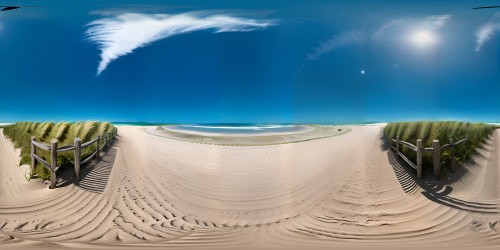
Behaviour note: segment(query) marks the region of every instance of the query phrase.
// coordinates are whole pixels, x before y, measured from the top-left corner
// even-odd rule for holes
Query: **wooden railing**
[[[397,135],[396,138],[391,140],[396,143],[396,146],[390,146],[396,151],[396,155],[400,157],[412,167],[417,173],[417,178],[422,178],[422,156],[423,152],[433,152],[433,172],[434,176],[439,177],[440,175],[441,151],[448,149],[450,152],[450,164],[453,168],[454,164],[455,166],[454,148],[458,145],[468,140],[467,137],[455,143],[453,139],[449,139],[449,143],[441,146],[439,140],[433,140],[432,147],[423,148],[422,139],[418,139],[415,145],[405,141],[401,141]],[[416,152],[416,164],[412,161],[400,151],[400,146],[404,146]]]
[[[57,154],[63,152],[74,151],[74,168],[77,180],[80,180],[80,167],[95,158],[98,157],[100,152],[109,146],[109,145],[114,139],[117,134],[117,129],[115,128],[112,133],[107,133],[102,137],[99,135],[94,139],[88,142],[82,143],[80,138],[76,137],[73,145],[69,145],[58,147],[58,139],[52,139],[49,145],[41,142],[37,142],[34,136],[31,137],[31,159],[32,163],[31,170],[32,175],[38,162],[40,163],[51,172],[51,180],[49,188],[54,189],[56,186],[56,172],[61,167],[57,165]],[[81,150],[90,146],[95,144],[96,150],[89,156],[82,160],[81,157]],[[37,155],[37,148],[46,151],[50,152],[50,162],[45,161],[41,156]],[[105,142],[100,145],[100,142]]]

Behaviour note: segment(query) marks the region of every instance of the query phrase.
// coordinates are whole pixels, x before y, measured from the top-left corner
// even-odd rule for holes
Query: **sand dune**
[[[498,130],[476,158],[475,163],[464,167],[465,171],[459,180],[434,180],[416,181],[413,173],[398,163],[381,139],[381,125],[371,126],[351,126],[352,132],[333,137],[303,142],[278,145],[245,147],[208,145],[172,140],[147,134],[144,128],[128,126],[120,127],[117,142],[99,164],[86,172],[78,186],[70,185],[52,190],[34,180],[27,184],[21,174],[26,167],[17,168],[18,154],[7,139],[0,139],[0,248],[16,248],[51,249],[59,247],[117,249],[165,248],[264,249],[274,248],[317,249],[334,247],[349,248],[432,248],[438,247],[461,248],[494,248],[500,246],[500,188],[499,177],[500,134]]]

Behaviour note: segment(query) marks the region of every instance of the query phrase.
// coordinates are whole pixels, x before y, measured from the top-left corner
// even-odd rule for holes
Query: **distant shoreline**
[[[394,121],[392,122],[372,122],[350,123],[232,123],[235,124],[251,124],[274,125],[312,125],[333,126],[342,126],[357,125],[355,126],[364,125],[376,125],[392,123],[401,122],[399,121]],[[157,126],[174,125],[197,124],[212,125],[223,124],[221,123],[159,123],[137,122],[109,122],[115,126]],[[500,122],[487,122],[469,121],[465,122],[478,123],[483,123],[496,126],[500,126]],[[17,122],[0,122],[0,127],[11,125]],[[402,121],[405,122],[413,122],[411,121]],[[414,121],[420,121],[419,119]],[[22,121],[17,121],[20,122]]]
[[[291,125],[296,128],[296,130],[290,131],[271,131],[267,130],[263,131],[258,130],[254,130],[251,132],[244,132],[240,133],[236,132],[232,129],[227,128],[237,128],[238,126],[234,126],[227,125],[224,127],[219,127],[219,129],[215,129],[217,127],[213,127],[214,131],[210,131],[196,130],[196,128],[192,128],[180,127],[183,125],[172,125],[170,126],[160,126],[165,130],[173,132],[191,134],[195,135],[208,136],[231,136],[250,137],[259,136],[282,135],[287,135],[292,134],[303,133],[308,132],[313,130],[311,127],[302,125]],[[233,132],[229,132],[230,129]],[[251,128],[247,130],[252,130]],[[227,131],[223,131],[227,129]],[[213,132],[218,131],[220,132]]]

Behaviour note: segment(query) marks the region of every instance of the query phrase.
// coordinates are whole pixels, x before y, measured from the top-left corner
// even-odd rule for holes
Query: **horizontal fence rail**
[[[92,153],[89,157],[88,157],[80,162],[81,165],[83,165],[87,163],[94,158],[97,154],[97,152]]]
[[[467,137],[455,143],[453,139],[449,139],[449,143],[441,146],[439,140],[433,140],[432,147],[422,147],[422,139],[418,139],[415,145],[405,141],[401,141],[399,136],[396,136],[396,138],[390,140],[396,143],[396,147],[391,145],[391,148],[395,150],[397,156],[404,160],[407,164],[417,171],[417,178],[422,178],[422,152],[432,152],[433,156],[433,175],[439,178],[440,174],[441,152],[445,150],[449,150],[450,154],[450,165],[453,167],[455,163],[454,150],[455,147],[460,144],[467,141],[468,139]],[[416,163],[412,161],[405,155],[400,151],[400,146],[404,146],[416,152],[417,156]]]
[[[57,149],[58,154],[60,152],[65,152],[74,150],[76,148],[72,145],[66,145],[68,146],[60,147]]]
[[[43,143],[37,142],[33,140],[32,139],[32,144],[37,147],[44,150],[49,151],[51,150],[50,145],[45,144]]]
[[[33,135],[31,138],[31,161],[32,159],[31,173],[33,174],[38,161],[40,163],[51,172],[51,182],[49,188],[54,189],[56,186],[56,173],[61,166],[57,164],[57,155],[58,153],[74,151],[74,169],[77,180],[80,180],[80,167],[95,158],[99,157],[99,153],[109,146],[110,142],[112,142],[117,134],[117,129],[115,128],[111,133],[107,133],[102,138],[99,134],[95,139],[82,143],[80,138],[76,137],[73,145],[69,145],[58,147],[58,141],[55,139],[51,140],[50,144],[35,141],[36,139]],[[91,146],[95,144],[95,151],[83,160],[81,158],[81,150]],[[50,152],[50,163],[37,154],[37,149],[41,149]]]
[[[81,145],[82,148],[85,148],[93,144],[97,141],[97,138],[95,139],[82,144]]]
[[[32,154],[32,158],[33,157],[44,166],[50,171],[51,170],[51,166],[50,163],[49,163],[43,159],[39,156],[35,154]]]

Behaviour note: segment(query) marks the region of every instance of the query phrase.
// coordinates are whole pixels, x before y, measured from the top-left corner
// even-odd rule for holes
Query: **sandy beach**
[[[284,135],[305,133],[314,130],[314,128],[310,126],[298,125],[289,125],[285,126],[281,125],[267,126],[264,127],[260,126],[248,126],[240,127],[216,126],[190,125],[181,126],[177,125],[173,125],[169,126],[161,126],[161,128],[167,131],[179,133],[198,135],[205,136],[233,136],[250,137],[272,135]],[[269,129],[273,130],[286,128],[288,127],[292,127],[295,128],[291,131],[283,130],[285,131],[276,131],[268,132]],[[229,132],[220,133],[211,131],[212,130],[218,130],[223,129],[233,131]],[[199,130],[194,130],[191,128],[198,129],[196,128],[208,129],[207,131]],[[244,129],[245,133],[239,132],[236,132]],[[248,132],[253,131],[255,132]]]
[[[71,184],[51,190],[37,180],[26,181],[23,177],[29,166],[18,167],[19,153],[8,139],[0,136],[0,249],[52,249],[61,248],[94,249],[281,249],[402,249],[444,248],[455,249],[496,249],[500,244],[500,131],[495,131],[493,136],[470,164],[463,167],[463,172],[458,180],[416,179],[414,173],[396,161],[382,139],[383,123],[366,126],[348,126],[348,133],[321,139],[275,145],[242,147],[201,144],[169,139],[148,134],[145,127],[120,126],[117,140],[102,160],[85,175],[78,186]]]

